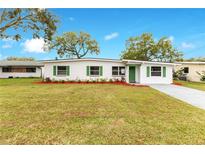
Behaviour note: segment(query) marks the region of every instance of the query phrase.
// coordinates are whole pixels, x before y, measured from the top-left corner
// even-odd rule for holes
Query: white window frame
[[[66,76],[66,67],[68,66],[61,65],[63,66],[59,65],[57,66],[56,67],[56,76]],[[58,67],[65,67],[65,74],[58,74],[58,70],[59,72]]]
[[[90,76],[92,77],[93,76],[93,77],[96,76],[100,76],[100,66],[90,66],[89,71]],[[94,67],[98,67],[98,71],[98,75],[93,75],[91,73],[91,68]],[[96,71],[97,73],[97,70],[95,70]]]
[[[150,76],[151,74],[151,77],[162,77],[162,67],[160,66],[151,66],[150,74],[151,72]],[[157,67],[160,68],[160,71],[153,71],[152,69],[153,67]],[[160,72],[160,76],[152,75],[152,72]]]
[[[112,76],[121,76],[125,76],[125,72],[124,73],[124,75],[121,75],[120,72],[120,68],[123,67],[124,69],[124,71],[125,71],[125,66],[112,66]],[[117,67],[117,75],[114,75],[113,72],[113,67]]]
[[[119,75],[119,67],[117,66],[112,66],[112,76],[117,76]],[[118,70],[114,71],[118,73],[116,74],[117,75],[113,74],[113,67],[118,68],[116,69]]]

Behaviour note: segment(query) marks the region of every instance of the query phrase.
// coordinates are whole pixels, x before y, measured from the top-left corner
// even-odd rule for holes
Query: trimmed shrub
[[[51,80],[48,76],[46,79],[45,77],[45,82],[51,82]]]
[[[196,72],[200,77],[200,78],[201,81],[205,81],[205,71],[203,71],[200,73],[201,72]]]

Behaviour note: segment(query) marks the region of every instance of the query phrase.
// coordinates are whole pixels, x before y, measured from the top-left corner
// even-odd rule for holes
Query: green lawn
[[[188,87],[196,89],[205,91],[205,82],[194,82],[184,81],[178,80],[174,82],[182,84],[182,86]]]
[[[119,85],[93,85],[70,85],[66,84],[44,85],[32,84],[33,81],[37,81],[39,79],[0,79],[0,112],[1,116],[0,129],[1,135],[0,140],[0,144],[205,144],[205,111],[192,106],[175,99],[148,87],[135,87]]]

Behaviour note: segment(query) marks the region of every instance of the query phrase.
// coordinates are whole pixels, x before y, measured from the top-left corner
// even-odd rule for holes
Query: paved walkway
[[[163,85],[155,84],[157,85],[151,84],[153,85],[148,85],[151,87],[159,91],[171,96],[188,103],[192,105],[200,108],[205,110],[205,92],[203,91],[194,89],[181,86],[175,85]]]

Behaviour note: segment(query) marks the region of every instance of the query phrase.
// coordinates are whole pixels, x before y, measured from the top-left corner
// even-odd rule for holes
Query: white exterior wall
[[[135,73],[135,78],[137,83],[141,82],[140,81],[140,65],[136,65],[135,70],[136,68]]]
[[[127,65],[122,62],[108,61],[99,61],[88,60],[84,61],[62,61],[44,62],[44,70],[43,77],[45,78],[49,78],[52,80],[83,80],[81,81],[90,80],[103,79],[107,80],[112,79],[117,79],[121,80],[122,76],[112,76],[112,66],[125,66],[125,76],[126,82],[129,82],[129,64]],[[164,64],[135,64],[136,71],[135,78],[137,83],[144,84],[171,84],[173,81],[172,72],[173,66]],[[53,66],[70,66],[70,75],[68,76],[57,76],[59,75],[54,76],[53,73]],[[87,66],[103,66],[103,75],[101,76],[87,76]],[[159,77],[153,77],[150,75],[150,77],[147,77],[147,66],[161,66],[161,76]],[[163,77],[163,66],[167,67],[166,68],[166,77]],[[151,67],[150,69],[150,73],[151,73]]]
[[[172,69],[173,71],[173,66],[166,65],[148,64],[142,64],[140,67],[140,83],[143,84],[171,84],[173,81],[173,77],[172,75],[173,73]],[[161,76],[156,76],[152,77],[151,74],[151,66],[161,66]],[[166,68],[166,77],[163,77],[163,66],[167,67]],[[150,75],[148,78],[147,75],[147,66],[150,66]]]
[[[129,82],[129,66],[126,66],[125,69],[125,79],[128,84]]]
[[[36,72],[32,73],[25,73],[11,72],[2,72],[2,67],[0,67],[0,78],[7,78],[11,76],[15,78],[16,77],[41,77],[41,68],[40,67],[36,67]]]
[[[91,61],[87,60],[89,61],[82,61],[58,62],[59,61],[53,62],[45,62],[44,65],[44,75],[43,73],[44,78],[50,77],[49,78],[52,80],[88,80],[105,79],[107,80],[112,79],[121,79],[121,76],[112,76],[112,66],[125,66],[125,64],[121,62],[116,62],[98,61]],[[68,76],[57,76],[59,75],[53,76],[53,66],[70,66],[70,75]],[[87,66],[103,66],[103,75],[101,76],[87,76],[86,69]]]

